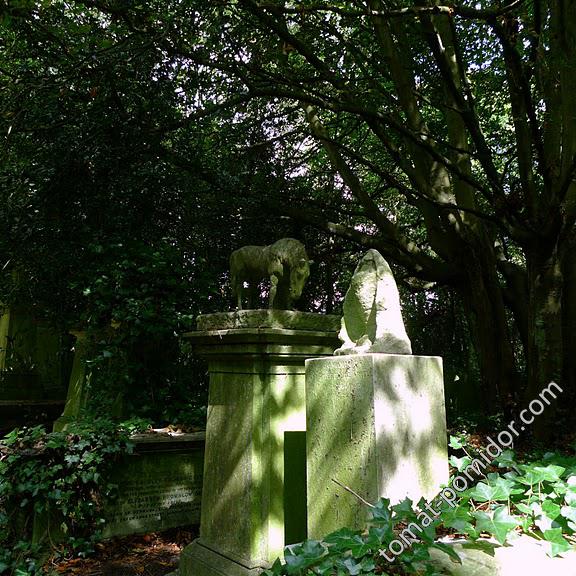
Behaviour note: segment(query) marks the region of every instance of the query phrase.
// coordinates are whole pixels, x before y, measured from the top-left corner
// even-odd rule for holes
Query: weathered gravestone
[[[63,412],[55,421],[53,427],[54,432],[66,430],[69,425],[80,417],[82,411],[86,409],[91,400],[90,394],[92,375],[92,371],[87,360],[87,356],[90,344],[88,340],[87,332],[80,330],[75,330],[70,332],[75,338],[73,362],[69,377],[66,400]],[[119,391],[110,407],[110,416],[119,417],[122,413],[123,391]],[[101,337],[109,337],[109,332],[102,332]]]
[[[26,425],[48,416],[53,417],[59,413],[64,402],[66,365],[62,339],[60,335],[39,319],[34,317],[29,307],[15,305],[8,307],[0,306],[0,435],[17,426]]]
[[[43,322],[34,317],[28,308],[22,306],[0,307],[0,400],[33,400],[40,401],[46,399],[56,400],[62,399],[65,393],[65,386],[63,382],[64,369],[60,347],[61,343],[59,335]]]
[[[70,423],[78,419],[81,411],[86,405],[90,380],[90,372],[87,367],[86,360],[86,352],[87,348],[86,335],[85,331],[72,331],[71,333],[76,339],[74,347],[74,355],[72,367],[70,374],[67,392],[66,401],[62,415],[54,422],[53,431],[64,431]]]
[[[309,538],[319,538],[342,527],[359,528],[365,526],[368,508],[356,497],[342,487],[348,487],[370,503],[386,496],[396,503],[407,496],[417,502],[421,497],[432,498],[448,479],[448,471],[442,361],[439,357],[414,356],[402,320],[398,291],[389,266],[377,251],[371,249],[358,265],[344,303],[344,316],[340,333],[343,344],[336,352],[336,357],[306,360],[307,462],[308,533]]]
[[[205,436],[203,432],[176,435],[150,434],[137,434],[130,439],[135,445],[133,454],[127,454],[117,463],[107,481],[117,486],[115,497],[104,502],[102,531],[104,537],[121,536],[199,524],[201,504]],[[62,515],[46,507],[40,512],[36,512],[34,517],[32,542],[38,544],[48,541],[55,543],[63,541],[66,537],[61,527],[63,520]]]
[[[210,576],[258,574],[283,552],[284,545],[306,539],[306,462],[305,433],[306,429],[304,363],[307,358],[331,355],[338,344],[339,317],[285,310],[246,310],[235,312],[202,316],[198,317],[198,331],[187,335],[198,353],[208,360],[210,382],[200,537],[183,551],[180,562],[179,576]]]
[[[396,354],[412,354],[411,344],[405,329],[402,317],[399,293],[389,265],[377,250],[371,249],[362,258],[355,271],[344,301],[344,309],[339,336],[343,343],[341,347],[335,351],[335,355],[358,354],[369,352]]]
[[[125,456],[113,472],[110,481],[118,486],[117,497],[104,505],[106,522],[103,532],[104,537],[134,534],[160,530],[200,523],[200,517],[205,433],[199,432],[174,436],[142,434],[131,438],[135,445],[134,455]]]

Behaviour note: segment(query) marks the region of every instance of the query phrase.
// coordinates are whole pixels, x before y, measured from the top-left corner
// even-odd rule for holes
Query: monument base
[[[183,552],[179,576],[247,575],[259,573],[283,553],[284,546],[305,540],[307,532],[305,468],[306,464],[305,359],[316,357],[331,356],[338,343],[337,334],[340,323],[339,317],[284,310],[243,310],[237,312],[207,315],[198,317],[198,331],[185,335],[194,347],[197,354],[207,359],[210,376],[202,499],[200,538]]]
[[[249,566],[243,563],[238,559],[233,559],[225,555],[202,544],[201,540],[197,539],[183,550],[180,557],[179,570],[178,574],[194,574],[194,576],[258,576],[264,570],[270,566],[264,561]]]
[[[348,487],[371,504],[383,496],[395,503],[409,496],[415,504],[421,497],[434,498],[442,485],[448,481],[448,463],[442,365],[442,358],[378,353],[369,353],[306,360],[308,538],[318,538],[343,527],[363,529],[368,516],[368,507],[343,487]]]

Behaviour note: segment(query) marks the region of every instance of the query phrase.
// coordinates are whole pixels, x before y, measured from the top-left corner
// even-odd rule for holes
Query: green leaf
[[[442,512],[441,518],[443,525],[447,528],[452,528],[458,532],[464,534],[474,534],[475,530],[472,524],[473,517],[470,513],[468,508],[463,506],[459,506],[455,508],[449,508]]]
[[[495,463],[501,468],[510,468],[518,470],[518,466],[515,458],[515,454],[513,450],[508,449],[503,451],[500,455],[493,460],[493,463]]]
[[[550,545],[548,553],[553,557],[561,553],[568,551],[571,547],[570,543],[563,537],[561,528],[555,528],[544,531],[544,537]]]
[[[392,513],[390,509],[390,500],[386,498],[381,498],[370,510],[372,517],[373,522],[385,525],[390,525],[392,518]]]
[[[394,533],[391,527],[371,526],[368,533],[367,542],[372,548],[378,548],[384,542],[388,542],[394,539]]]
[[[518,494],[523,492],[524,490],[520,488],[515,488],[515,483],[513,480],[501,477],[496,474],[489,474],[487,482],[480,482],[468,492],[468,495],[477,502],[502,501],[507,501],[512,494]]]
[[[561,511],[561,507],[550,499],[546,499],[542,504],[542,510],[550,520],[554,520],[560,515]]]
[[[576,522],[576,507],[570,506],[562,506],[560,512],[563,517],[568,519],[572,521],[572,522]]]
[[[509,514],[506,506],[501,506],[489,514],[482,512],[475,512],[473,515],[477,521],[476,527],[478,531],[492,533],[500,544],[504,544],[509,532],[521,524],[518,518]]]
[[[413,506],[412,500],[410,498],[406,498],[398,503],[392,506],[392,510],[401,518],[413,520],[416,516]]]
[[[266,570],[262,573],[266,576],[280,576],[280,574],[282,574],[283,565],[279,558],[277,558],[269,569]]]
[[[444,543],[437,542],[433,544],[432,543],[431,547],[438,549],[444,552],[457,563],[462,564],[462,560],[454,548],[454,547]]]
[[[521,502],[517,502],[519,503],[515,503],[515,507],[522,513],[532,516],[534,513],[533,507],[526,504],[527,503]]]
[[[448,446],[453,449],[458,450],[458,449],[462,449],[466,446],[465,445],[461,440],[459,437],[453,436],[451,434],[449,441]]]
[[[355,558],[363,556],[371,550],[372,546],[364,540],[360,533],[351,530],[347,528],[344,528],[336,532],[329,534],[324,540],[327,544],[331,544],[331,550],[343,551],[350,551]]]
[[[520,468],[523,472],[523,475],[518,477],[517,481],[527,485],[534,485],[545,481],[550,482],[555,482],[559,480],[566,469],[563,467],[551,464],[545,467],[529,465],[521,465]]]
[[[469,456],[465,456],[460,458],[455,456],[450,456],[449,463],[456,468],[459,472],[465,469],[472,461],[472,460]]]
[[[339,566],[344,568],[346,572],[352,576],[356,576],[362,572],[362,567],[361,563],[357,563],[353,558],[348,557],[338,562]]]

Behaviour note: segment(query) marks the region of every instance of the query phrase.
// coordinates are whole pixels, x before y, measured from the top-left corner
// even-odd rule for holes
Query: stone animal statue
[[[344,301],[344,310],[339,337],[344,344],[333,353],[337,355],[369,353],[412,354],[411,343],[407,335],[402,318],[399,294],[392,272],[387,262],[377,250],[371,249],[363,257],[356,268]]]
[[[233,294],[236,300],[237,307],[240,311],[245,297],[248,308],[256,306],[259,299],[259,285],[262,280],[269,279],[270,285],[268,303],[268,309],[292,309],[295,302],[299,299],[310,272],[310,263],[303,244],[297,240],[290,238],[284,238],[268,246],[245,246],[233,252],[230,258],[231,284]]]

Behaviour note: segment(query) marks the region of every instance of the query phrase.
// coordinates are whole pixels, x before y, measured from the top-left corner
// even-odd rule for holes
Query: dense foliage
[[[103,419],[90,419],[90,421],[77,423],[66,432],[47,433],[42,427],[15,429],[0,444],[0,571],[21,576],[40,573],[43,555],[48,547],[59,548],[61,552],[82,555],[93,551],[93,546],[101,536],[103,501],[113,499],[117,487],[110,482],[108,475],[123,454],[128,454],[133,449],[128,437],[143,424],[135,420],[119,425]]]
[[[458,314],[467,319],[465,354],[480,368],[482,410],[488,413],[531,396],[550,380],[564,381],[569,405],[576,395],[573,346],[576,335],[574,223],[576,211],[573,62],[576,54],[576,19],[564,0],[521,0],[504,6],[487,1],[444,6],[435,3],[343,2],[129,2],[102,0],[37,2],[25,0],[1,7],[2,49],[0,56],[2,163],[0,174],[0,247],[5,271],[16,271],[22,280],[14,287],[2,282],[2,300],[24,298],[67,328],[83,319],[102,320],[117,315],[136,320],[151,313],[146,301],[147,284],[140,277],[123,286],[125,297],[105,312],[81,288],[110,287],[109,264],[122,270],[125,257],[113,248],[130,243],[130,259],[149,263],[149,254],[171,254],[172,272],[179,286],[186,286],[162,312],[165,323],[177,322],[173,309],[185,315],[224,307],[227,254],[243,243],[268,243],[286,234],[305,240],[317,264],[307,302],[314,309],[332,310],[341,297],[340,275],[360,249],[375,247],[398,266],[399,277],[410,288],[436,299],[446,288],[458,298]],[[106,263],[94,255],[99,246],[111,259]],[[546,418],[572,418],[560,408]]]

